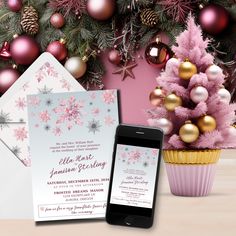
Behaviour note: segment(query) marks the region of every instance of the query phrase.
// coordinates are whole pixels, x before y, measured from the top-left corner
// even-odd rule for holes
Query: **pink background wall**
[[[133,70],[134,76],[135,74],[135,79],[128,77],[123,81],[121,76],[112,74],[118,67],[112,64],[107,60],[107,56],[103,56],[103,60],[105,64],[106,69],[106,73],[104,79],[105,89],[119,89],[120,93],[121,120],[123,123],[134,124],[138,124],[147,125],[146,118],[145,110],[152,107],[149,101],[149,95],[152,90],[156,87],[156,78],[159,74],[160,70],[151,66],[146,62],[145,58],[135,60],[139,64]],[[143,51],[139,54],[143,57]]]

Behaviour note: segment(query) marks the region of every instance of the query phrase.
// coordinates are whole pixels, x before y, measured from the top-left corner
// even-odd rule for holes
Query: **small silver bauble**
[[[86,62],[79,57],[73,57],[69,58],[66,62],[65,65],[64,65],[67,70],[77,79],[81,78],[85,73],[87,68],[87,66]]]

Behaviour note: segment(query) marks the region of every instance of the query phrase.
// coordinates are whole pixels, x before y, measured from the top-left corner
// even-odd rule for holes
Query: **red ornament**
[[[199,16],[199,22],[201,26],[202,29],[206,32],[213,35],[216,35],[220,33],[227,28],[229,21],[229,15],[225,8],[217,4],[209,4],[201,9]]]
[[[164,67],[166,63],[173,55],[173,53],[169,47],[165,44],[157,40],[157,41],[152,43],[148,45],[145,51],[145,57],[148,64],[152,65],[158,68],[160,68]]]
[[[121,61],[121,56],[118,50],[114,49],[112,50],[108,53],[108,58],[109,62],[115,65],[119,65]]]
[[[12,68],[6,68],[1,70],[0,71],[0,93],[2,94],[6,92],[11,86],[19,77],[20,75],[18,71],[16,69]]]
[[[11,57],[10,50],[9,52],[10,48],[10,44],[9,43],[5,41],[3,44],[2,48],[0,50],[0,58],[5,59],[10,59]]]
[[[106,20],[110,18],[114,13],[115,9],[115,0],[88,0],[87,3],[87,11],[89,15],[93,18],[97,20]]]
[[[33,62],[38,56],[40,52],[40,50],[39,46],[35,40],[32,37],[25,35],[21,36],[19,36],[15,38],[12,42],[10,47],[10,51],[12,58],[17,64],[24,65],[29,65],[33,63]]]
[[[55,41],[50,43],[47,48],[46,51],[52,54],[56,59],[60,61],[64,60],[67,56],[67,50],[65,46],[65,42],[62,38],[60,41]]]
[[[22,6],[22,0],[8,0],[7,3],[8,8],[12,11],[15,12],[17,12],[21,10]]]
[[[58,29],[64,26],[65,22],[64,16],[60,13],[55,13],[51,16],[50,21],[50,22],[52,25],[53,26]]]

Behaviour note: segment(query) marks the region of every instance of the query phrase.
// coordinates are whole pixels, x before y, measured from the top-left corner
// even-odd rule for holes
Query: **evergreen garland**
[[[152,38],[156,36],[159,32],[164,31],[170,38],[170,45],[174,43],[176,34],[177,36],[183,29],[184,22],[176,21],[166,12],[163,2],[167,1],[143,0],[116,0],[116,11],[114,15],[110,20],[104,21],[98,21],[89,16],[85,9],[86,0],[81,0],[76,2],[80,9],[75,10],[75,6],[71,3],[75,0],[23,0],[23,6],[32,6],[37,10],[39,17],[39,32],[34,36],[40,45],[42,53],[50,42],[65,38],[69,56],[78,56],[82,57],[87,54],[92,55],[89,59],[87,72],[81,81],[88,90],[92,86],[103,88],[102,78],[105,71],[99,59],[98,52],[115,47],[122,53],[122,57],[123,63],[134,58],[135,52],[149,43]],[[4,41],[10,42],[15,34],[21,35],[23,32],[20,24],[21,20],[21,12],[16,13],[9,10],[6,5],[5,0],[0,8],[0,48]],[[230,33],[229,37],[220,36],[213,39],[212,47],[208,49],[218,52],[224,52],[217,55],[220,62],[224,63],[233,60],[236,53],[235,31]],[[152,9],[154,13],[158,16],[158,23],[151,27],[141,23],[140,14],[144,9]],[[54,28],[50,23],[50,17],[54,12],[59,12],[63,14],[66,22],[63,28],[59,29]],[[204,3],[211,2],[216,2],[226,8],[232,16],[232,21],[235,22],[236,18],[236,6],[233,1],[216,0],[218,1],[204,1]],[[193,13],[197,16],[199,12],[198,6],[200,1],[192,1],[192,6]],[[14,62],[4,61],[0,59],[0,69]],[[27,68],[19,65],[18,70],[22,72]]]

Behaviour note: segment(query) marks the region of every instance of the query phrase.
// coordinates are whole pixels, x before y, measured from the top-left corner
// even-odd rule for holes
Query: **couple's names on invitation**
[[[61,143],[57,142],[54,146],[49,147],[51,153],[58,154],[62,155],[65,151],[67,155],[61,158],[57,161],[57,165],[54,167],[49,171],[49,175],[50,179],[54,178],[56,176],[62,175],[75,172],[80,173],[89,169],[104,169],[107,164],[107,162],[102,160],[97,160],[95,156],[92,153],[100,148],[100,144],[98,144],[93,141],[77,141],[73,142],[67,142]],[[82,155],[81,156],[80,152],[87,153]]]

